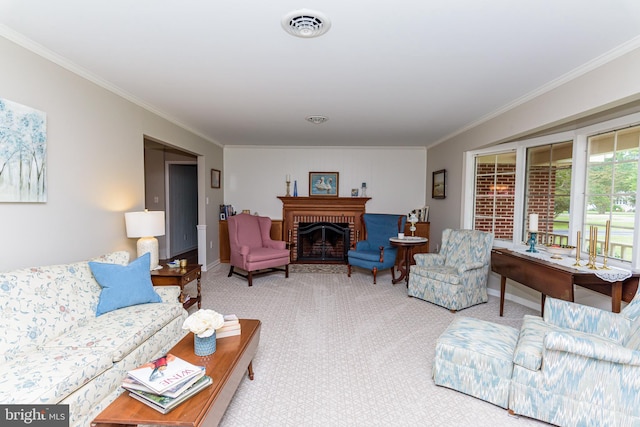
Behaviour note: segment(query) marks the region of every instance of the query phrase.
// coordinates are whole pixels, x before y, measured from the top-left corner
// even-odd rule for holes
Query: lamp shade
[[[165,234],[165,216],[164,211],[143,211],[139,212],[129,212],[125,213],[125,217],[127,237],[131,238],[161,236]]]

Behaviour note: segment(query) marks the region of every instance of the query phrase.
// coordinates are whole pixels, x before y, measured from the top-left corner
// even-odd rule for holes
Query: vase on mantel
[[[194,334],[194,351],[197,356],[207,356],[213,354],[216,350],[216,333],[214,332],[211,336],[203,338],[200,337],[196,334]]]
[[[297,180],[294,180],[294,186],[293,193],[293,197],[297,197],[298,196],[297,187]]]

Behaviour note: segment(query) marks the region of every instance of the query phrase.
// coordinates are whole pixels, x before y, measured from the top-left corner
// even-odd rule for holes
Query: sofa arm
[[[441,254],[419,253],[414,255],[414,259],[417,266],[425,267],[436,266],[443,266],[445,261],[445,256]]]
[[[457,269],[458,274],[462,274],[468,271],[482,268],[486,265],[485,264],[481,262],[473,262],[469,263],[465,263],[458,266]]]
[[[161,298],[163,303],[178,303],[181,290],[179,286],[154,286],[154,289]]]
[[[594,334],[609,339],[614,340],[619,343],[624,341],[630,329],[630,321],[620,314],[599,309],[594,307],[586,306],[563,300],[547,297],[545,302],[544,313],[544,320],[548,323],[563,328],[590,334]]]

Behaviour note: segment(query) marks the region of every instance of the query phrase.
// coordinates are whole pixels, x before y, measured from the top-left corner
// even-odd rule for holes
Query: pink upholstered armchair
[[[230,266],[229,277],[235,274],[248,279],[248,285],[252,287],[252,277],[256,275],[278,271],[284,271],[287,279],[289,275],[290,251],[286,247],[286,242],[272,240],[270,236],[271,218],[242,214],[228,217],[228,226],[230,245]],[[235,267],[245,270],[248,274],[242,274],[233,270]]]

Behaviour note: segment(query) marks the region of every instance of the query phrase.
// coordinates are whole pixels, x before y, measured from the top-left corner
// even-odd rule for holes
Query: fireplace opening
[[[350,246],[350,231],[349,224],[345,223],[315,222],[313,223],[299,223],[298,227],[297,244],[297,258],[298,262],[336,262],[334,263],[346,262],[347,258],[347,253]]]

